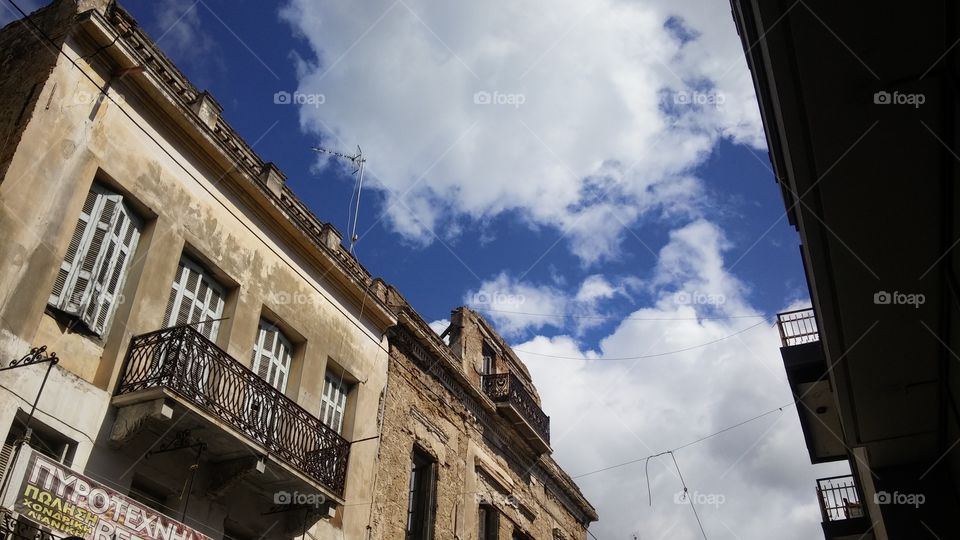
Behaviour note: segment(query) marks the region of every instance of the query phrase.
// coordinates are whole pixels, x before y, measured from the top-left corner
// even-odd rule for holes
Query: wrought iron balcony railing
[[[858,489],[852,475],[847,475],[817,479],[817,489],[819,502],[824,523],[864,517],[864,511],[862,507]]]
[[[549,418],[542,410],[527,391],[517,377],[511,373],[502,373],[482,376],[482,385],[484,393],[496,403],[508,403],[514,407],[520,415],[548,445],[550,437],[550,425]]]
[[[339,495],[343,494],[349,451],[349,443],[321,421],[232,357],[190,326],[177,326],[133,337],[126,357],[124,370],[116,394],[127,394],[150,388],[165,388],[228,424],[246,437],[264,447],[271,453]]]
[[[786,347],[819,341],[819,332],[817,322],[813,310],[809,308],[780,313],[777,316],[777,325],[779,330],[782,346]]]

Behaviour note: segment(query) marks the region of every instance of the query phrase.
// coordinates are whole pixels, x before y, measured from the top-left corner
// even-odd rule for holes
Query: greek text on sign
[[[75,536],[89,540],[210,540],[210,538],[156,511],[122,495],[37,453],[32,453],[14,508],[23,516],[41,525],[55,529],[70,536]]]

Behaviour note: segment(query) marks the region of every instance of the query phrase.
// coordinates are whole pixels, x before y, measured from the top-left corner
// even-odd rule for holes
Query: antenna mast
[[[348,223],[351,228],[350,234],[349,251],[352,255],[355,243],[359,240],[357,233],[357,225],[358,221],[360,200],[362,189],[365,159],[362,154],[362,150],[358,144],[356,155],[350,155],[320,147],[313,147],[312,149],[317,152],[326,154],[350,161],[356,168],[352,173],[357,175],[357,180],[355,186],[356,197],[354,206],[353,196],[351,194],[351,205],[354,211],[352,224]]]

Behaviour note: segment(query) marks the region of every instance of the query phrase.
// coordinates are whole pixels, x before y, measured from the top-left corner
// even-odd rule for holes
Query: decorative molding
[[[427,416],[414,406],[411,406],[410,411],[411,416],[422,424],[429,432],[434,434],[441,442],[445,444],[448,442],[449,438],[440,427],[431,422]]]

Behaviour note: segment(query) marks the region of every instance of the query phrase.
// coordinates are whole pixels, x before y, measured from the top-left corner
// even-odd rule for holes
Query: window
[[[478,528],[479,526],[478,540],[497,540],[499,529],[499,515],[494,507],[487,505],[482,505],[479,507],[478,520]]]
[[[55,429],[33,419],[30,425],[31,427],[30,447],[53,460],[68,466],[72,464],[76,448],[76,442],[61,433]],[[12,455],[17,441],[24,438],[26,434],[26,422],[29,416],[23,411],[19,409],[14,418],[13,423],[3,444],[0,448],[0,478],[5,477],[11,464]]]
[[[252,370],[281,392],[285,391],[291,363],[292,346],[290,341],[275,325],[261,319],[256,343],[253,351]]]
[[[350,391],[350,384],[343,380],[342,376],[328,371],[325,377],[325,384],[323,393],[321,397],[321,414],[320,419],[329,427],[335,430],[337,433],[342,434],[344,414],[347,396]]]
[[[216,320],[222,317],[224,302],[224,288],[207,272],[198,264],[185,257],[180,261],[170,294],[165,317],[165,327],[195,323],[202,321],[212,321],[193,326],[207,338],[215,341],[220,323]]]
[[[513,535],[512,534],[513,540],[533,540],[532,537],[521,530],[517,528],[514,528]]]
[[[482,349],[482,361],[481,370],[483,375],[487,375],[496,373],[496,355],[493,349],[485,342]]]
[[[433,532],[434,496],[436,480],[436,465],[430,456],[418,448],[415,448],[412,456],[409,486],[406,540],[432,540]]]
[[[98,336],[103,334],[116,308],[119,292],[122,288],[141,230],[141,221],[129,207],[120,195],[94,184],[87,196],[51,293],[48,302],[53,307],[78,318],[92,332]]]

